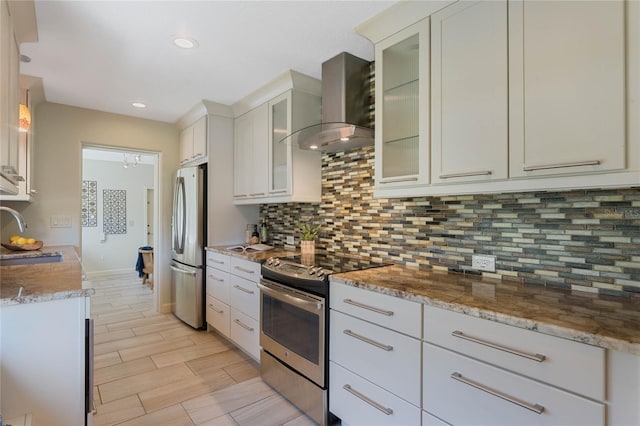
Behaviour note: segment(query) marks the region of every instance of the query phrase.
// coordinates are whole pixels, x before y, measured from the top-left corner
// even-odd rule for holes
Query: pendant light
[[[19,131],[25,133],[29,130],[31,123],[31,116],[28,107],[24,104],[19,104]]]

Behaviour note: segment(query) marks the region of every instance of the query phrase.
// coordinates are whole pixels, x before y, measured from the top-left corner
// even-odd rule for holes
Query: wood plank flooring
[[[180,426],[207,425],[306,426],[315,424],[259,378],[259,366],[250,358],[214,332],[196,331],[169,314],[160,314],[152,310],[152,293],[148,285],[143,285],[135,273],[114,275],[85,282],[85,287],[96,289],[92,298],[91,315],[95,324],[95,342],[94,399],[97,411],[93,419],[94,426],[120,425],[125,426]]]

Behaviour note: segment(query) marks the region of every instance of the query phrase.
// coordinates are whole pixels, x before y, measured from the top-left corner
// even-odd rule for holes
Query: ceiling
[[[367,60],[373,60],[373,45],[365,38],[355,33],[354,27],[391,5],[394,1],[71,1],[35,0],[39,42],[22,44],[21,52],[31,58],[31,63],[21,63],[21,73],[42,78],[46,101],[173,123],[203,99],[227,105],[232,104],[289,69],[320,78],[322,62],[345,50]],[[194,38],[200,46],[190,50],[180,49],[173,44],[173,37],[179,35]],[[132,107],[131,102],[144,102],[148,107],[141,109]]]

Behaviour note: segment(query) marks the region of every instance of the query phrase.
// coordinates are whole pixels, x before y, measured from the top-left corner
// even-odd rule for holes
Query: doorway
[[[158,247],[157,237],[154,231],[157,227],[157,213],[158,199],[156,190],[158,183],[158,153],[83,144],[82,149],[82,184],[81,247],[83,267],[88,278],[135,272],[139,247],[144,246]]]

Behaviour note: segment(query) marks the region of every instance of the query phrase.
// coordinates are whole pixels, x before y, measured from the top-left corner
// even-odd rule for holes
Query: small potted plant
[[[300,225],[301,251],[303,255],[315,253],[315,239],[317,235],[320,230],[320,225],[314,226],[307,223]]]

